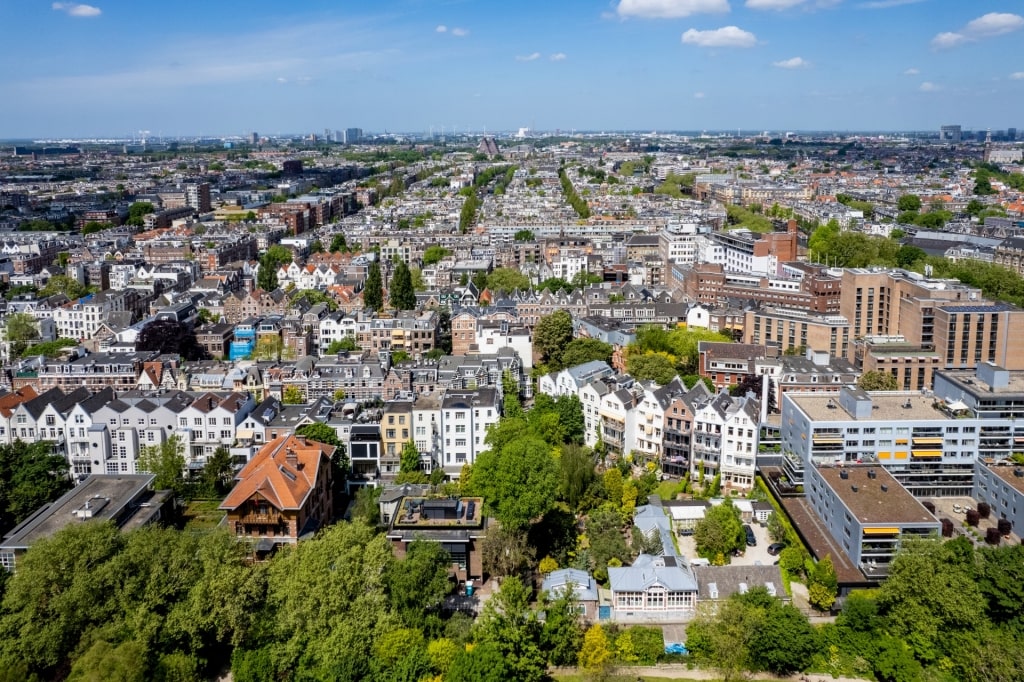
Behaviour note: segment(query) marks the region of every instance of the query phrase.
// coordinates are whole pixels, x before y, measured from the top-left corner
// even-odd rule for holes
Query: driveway
[[[779,557],[768,555],[767,548],[772,543],[766,528],[756,523],[750,524],[757,541],[756,545],[752,547],[745,547],[742,555],[738,557],[730,557],[732,565],[773,565]],[[696,544],[693,535],[677,535],[680,553],[690,559],[697,558]]]

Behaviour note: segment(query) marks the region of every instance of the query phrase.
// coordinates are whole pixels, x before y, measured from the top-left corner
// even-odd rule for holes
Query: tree
[[[208,459],[203,468],[200,476],[202,493],[209,497],[219,497],[225,495],[232,486],[234,474],[234,468],[231,453],[227,447],[219,446]]]
[[[589,449],[581,446],[566,445],[563,449],[559,459],[560,479],[559,493],[561,498],[568,504],[571,510],[578,510],[588,490],[596,479],[594,455]]]
[[[45,286],[40,289],[38,293],[40,297],[46,297],[58,294],[64,294],[71,300],[79,299],[85,296],[89,293],[89,289],[84,285],[72,278],[65,275],[53,275],[47,282]]]
[[[9,345],[9,358],[16,358],[20,356],[32,341],[40,338],[37,321],[34,316],[27,313],[13,313],[6,316],[4,321],[5,329],[5,339]]]
[[[831,555],[827,555],[816,564],[809,578],[808,592],[811,605],[822,610],[829,610],[835,601],[838,591],[838,582]]]
[[[423,265],[426,266],[434,265],[451,254],[450,249],[436,245],[425,248],[422,260]]]
[[[448,673],[445,677],[445,682],[505,682],[510,679],[506,664],[506,658],[496,644],[491,642],[484,642],[473,646],[458,654],[451,663]]]
[[[660,385],[666,385],[678,376],[677,365],[674,357],[664,352],[639,352],[632,350],[627,353],[626,359],[627,372],[635,379],[642,381],[653,381]]]
[[[251,358],[255,360],[276,361],[280,361],[284,350],[282,337],[278,335],[264,335],[260,336],[255,345],[251,354]]]
[[[365,307],[374,311],[379,312],[383,307],[384,300],[383,295],[383,285],[380,265],[379,261],[375,260],[370,265],[363,292],[364,304]]]
[[[333,341],[328,347],[326,353],[328,355],[335,355],[341,352],[345,351],[349,352],[359,350],[359,349],[354,338],[350,336],[347,336],[341,339]]]
[[[594,568],[595,577],[601,580],[607,580],[607,566],[614,560],[622,561],[630,559],[630,551],[626,544],[622,531],[622,521],[618,510],[606,507],[602,507],[591,512],[588,516],[586,522],[586,538]]]
[[[541,635],[541,648],[548,653],[548,664],[558,666],[570,666],[576,664],[583,641],[583,633],[573,588],[566,587],[553,594],[542,595],[544,604],[545,618]]]
[[[425,483],[427,478],[421,468],[421,462],[420,453],[414,441],[410,439],[404,445],[400,455],[400,468],[399,473],[396,479],[396,483]]]
[[[144,226],[144,216],[155,212],[155,208],[151,202],[134,202],[129,207],[129,216],[125,224],[140,227]]]
[[[711,506],[705,513],[704,519],[698,522],[695,528],[694,533],[698,554],[703,558],[714,559],[720,555],[726,557],[745,546],[745,537],[739,512],[730,499],[726,499],[720,504]]]
[[[899,389],[897,378],[888,372],[877,370],[872,370],[862,374],[857,383],[858,387],[866,391],[895,391]]]
[[[963,632],[970,632],[978,627],[983,618],[985,603],[980,586],[962,565],[956,561],[950,548],[946,547],[937,539],[903,540],[900,550],[890,565],[889,575],[878,593],[879,611],[886,619],[890,633],[906,642],[919,660],[927,663],[938,659],[943,642]]]
[[[388,564],[384,578],[390,603],[408,627],[421,627],[425,616],[428,612],[439,608],[452,585],[448,578],[448,572],[451,566],[451,557],[438,543],[425,540],[415,540],[409,544],[404,559]]]
[[[289,385],[284,388],[282,395],[282,402],[285,404],[305,404],[306,401],[301,389],[297,386],[293,385]]]
[[[535,553],[529,542],[526,532],[522,530],[512,530],[501,527],[492,526],[481,544],[482,565],[485,573],[494,576],[518,576],[528,578],[535,561]]]
[[[486,286],[492,291],[496,291],[508,293],[519,290],[525,291],[530,289],[530,279],[519,270],[512,268],[496,268],[487,277]]]
[[[601,624],[595,624],[586,631],[583,638],[583,644],[577,659],[579,667],[592,675],[603,676],[612,662],[612,653],[607,636]]]
[[[564,309],[560,309],[540,319],[535,327],[533,343],[535,348],[541,353],[541,362],[560,364],[563,351],[573,337],[573,322],[570,313]]]
[[[19,439],[11,444],[0,445],[0,493],[0,533],[5,533],[43,505],[56,499],[73,485],[68,474],[67,461],[61,456],[52,454],[51,443],[44,441],[29,444]]]
[[[544,514],[553,504],[558,485],[558,465],[549,445],[533,435],[520,437],[498,449],[493,447],[478,456],[473,468],[473,488],[485,500],[503,526],[511,530],[524,528],[534,519]]]
[[[535,236],[533,231],[528,229],[521,229],[516,232],[514,236],[514,241],[519,242],[530,242],[535,240]]]
[[[309,248],[311,254],[324,253],[324,248],[322,243],[319,239],[315,239],[311,244]]]
[[[787,531],[779,512],[773,511],[768,517],[766,525],[769,536],[774,543],[784,543],[787,539]]]
[[[51,359],[59,357],[66,349],[75,347],[79,344],[74,340],[65,338],[61,338],[53,341],[49,341],[32,344],[24,349],[21,354],[21,357],[34,357],[43,356]]]
[[[404,261],[399,260],[396,266],[392,277],[391,286],[389,293],[391,306],[398,310],[415,310],[417,306],[416,297],[409,268]]]
[[[343,445],[334,428],[325,423],[319,422],[315,422],[298,427],[295,431],[296,435],[302,436],[314,442],[335,446]]]
[[[427,285],[422,273],[422,269],[417,267],[409,267],[410,276],[414,292],[421,292],[427,290]]]
[[[155,489],[170,489],[179,494],[184,490],[185,483],[184,472],[186,464],[185,447],[178,435],[174,434],[161,444],[150,446],[142,446],[136,468],[141,472],[147,472],[156,475],[153,485]]]
[[[329,250],[332,253],[346,253],[350,250],[347,244],[345,235],[342,233],[336,233],[332,238]]]
[[[596,360],[610,364],[612,359],[613,347],[609,344],[596,339],[582,337],[572,339],[564,348],[562,353],[561,362],[564,367],[572,367]]]
[[[908,194],[900,196],[897,203],[897,207],[899,211],[919,211],[922,206],[922,201],[919,196],[912,194]]]
[[[337,311],[338,305],[335,299],[323,291],[312,289],[305,289],[295,293],[292,299],[295,303],[304,300],[311,305],[322,304],[326,305],[328,310],[332,312]]]
[[[503,656],[508,670],[507,678],[528,682],[539,682],[547,677],[546,656],[539,646],[541,629],[537,614],[529,608],[530,591],[519,578],[512,576],[502,581],[500,588],[485,605],[477,625],[477,639],[479,643],[493,643]]]

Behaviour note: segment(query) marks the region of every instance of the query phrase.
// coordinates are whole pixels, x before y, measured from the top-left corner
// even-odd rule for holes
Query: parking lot
[[[779,557],[768,555],[767,548],[772,542],[765,527],[754,522],[749,524],[753,531],[757,542],[756,546],[750,547],[745,547],[742,555],[731,557],[731,565],[773,565]],[[690,559],[697,558],[696,545],[693,535],[677,535],[680,553]]]

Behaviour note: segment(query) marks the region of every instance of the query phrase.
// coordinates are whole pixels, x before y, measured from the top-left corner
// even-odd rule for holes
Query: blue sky
[[[348,127],[390,131],[539,129],[632,130],[754,129],[771,131],[820,129],[875,130],[933,129],[948,122],[976,129],[1024,128],[1024,4],[1018,0],[388,0],[202,1],[92,0],[88,3],[0,0],[0,93],[0,137],[126,135],[142,129],[166,135],[311,132]]]

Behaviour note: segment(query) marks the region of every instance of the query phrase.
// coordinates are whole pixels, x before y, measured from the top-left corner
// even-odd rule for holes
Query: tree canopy
[[[399,260],[395,267],[391,282],[391,286],[389,291],[390,303],[396,310],[414,310],[417,306],[416,297],[409,268],[404,261]]]

